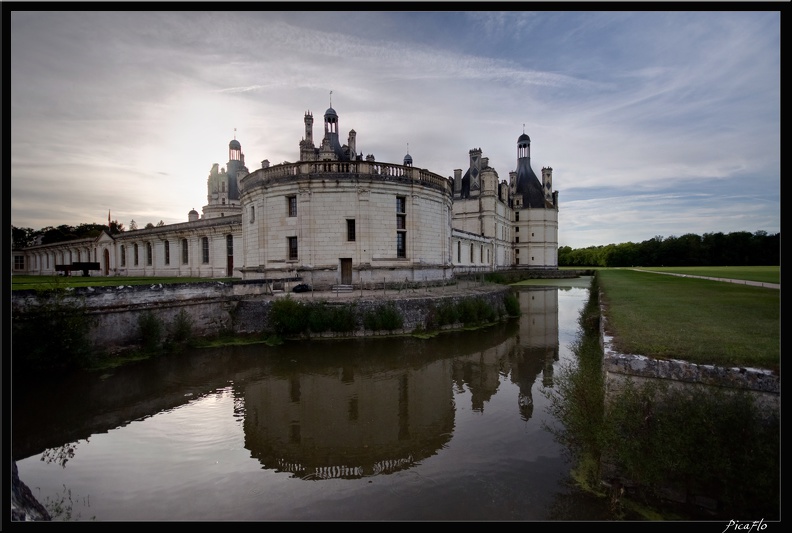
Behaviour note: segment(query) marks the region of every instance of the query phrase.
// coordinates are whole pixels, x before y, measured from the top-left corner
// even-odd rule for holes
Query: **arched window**
[[[146,259],[147,265],[151,266],[153,261],[152,254],[152,246],[150,242],[146,242]]]
[[[135,243],[134,246],[134,264],[136,267],[139,263],[139,248],[137,243]]]
[[[188,243],[187,239],[182,239],[181,243],[182,245],[182,264],[186,265],[187,264],[189,263],[189,255],[188,251],[189,251]]]
[[[120,245],[120,265],[123,267],[127,266],[126,265],[126,250],[124,245]]]

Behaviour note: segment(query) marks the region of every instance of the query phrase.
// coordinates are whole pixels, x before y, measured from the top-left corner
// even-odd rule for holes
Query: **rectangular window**
[[[519,221],[519,212],[517,212],[519,211],[515,212],[515,221]]]
[[[398,196],[396,198],[397,226],[397,258],[406,258],[406,197]]]
[[[134,244],[134,264],[136,267],[139,263],[139,249],[138,244]]]
[[[17,270],[23,270],[24,268],[24,256],[20,255],[16,255],[18,256],[14,256],[14,269]]]
[[[202,261],[205,265],[209,263],[209,244],[208,237],[202,237],[201,241],[202,243]]]
[[[460,263],[461,263],[461,241],[458,241],[457,244],[457,256],[458,254],[457,262]]]
[[[356,239],[355,228],[355,220],[353,219],[348,219],[346,220],[347,228],[347,241],[355,241]]]
[[[182,242],[182,264],[188,264],[189,260],[188,247],[188,243],[187,239],[184,239],[180,242]]]
[[[287,196],[288,214],[289,217],[297,217],[297,200],[296,196]]]
[[[519,237],[520,236],[515,236],[515,243],[519,243],[520,242]]]
[[[120,262],[122,267],[126,267],[126,250],[124,245],[121,245],[120,250]]]
[[[400,230],[397,234],[397,257],[402,258],[406,258],[406,232]]]
[[[250,223],[253,223],[255,220],[255,208],[256,207],[252,206],[250,208]]]
[[[298,260],[298,244],[297,237],[288,237],[288,260]]]
[[[518,226],[516,227],[515,228],[515,232],[519,232],[519,226]]]
[[[520,262],[519,257],[516,257],[515,260],[515,264],[520,264]]]
[[[165,266],[170,264],[170,258],[169,241],[165,239],[164,244],[164,262]]]
[[[147,265],[152,265],[152,247],[151,243],[146,243],[146,250],[147,258],[146,256]]]

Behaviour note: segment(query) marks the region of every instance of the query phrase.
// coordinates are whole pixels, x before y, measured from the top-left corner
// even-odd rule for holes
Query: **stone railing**
[[[441,190],[448,194],[452,192],[450,180],[427,170],[401,165],[386,163],[363,161],[318,161],[308,162],[286,163],[256,170],[240,179],[239,185],[242,192],[257,186],[274,184],[274,182],[303,178],[311,179],[325,176],[329,174],[336,178],[377,179],[387,181],[408,181],[424,186]]]

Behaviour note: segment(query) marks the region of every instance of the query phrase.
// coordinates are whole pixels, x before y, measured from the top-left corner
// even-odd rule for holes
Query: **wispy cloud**
[[[409,146],[416,165],[446,176],[467,165],[468,149],[480,146],[503,180],[516,165],[516,139],[524,130],[531,136],[533,168],[554,167],[554,186],[559,190],[561,243],[575,246],[644,240],[655,235],[732,229],[780,231],[780,98],[780,14],[760,11],[663,12],[359,12],[340,14],[329,12],[110,12],[14,13],[11,27],[12,223],[29,227],[86,222],[110,203],[122,222],[180,222],[206,202],[206,177],[213,163],[226,164],[228,142],[236,131],[250,167],[296,159],[303,132],[302,113],[312,110],[318,131],[332,92],[342,131],[357,130],[359,151],[399,163]]]

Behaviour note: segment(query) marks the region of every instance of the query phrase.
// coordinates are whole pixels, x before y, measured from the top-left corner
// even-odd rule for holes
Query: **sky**
[[[214,162],[225,168],[230,140],[240,141],[247,168],[298,160],[305,111],[314,113],[314,140],[323,136],[323,114],[329,106],[337,110],[341,142],[355,129],[358,152],[384,162],[401,163],[408,152],[417,166],[447,177],[469,165],[469,150],[479,147],[502,181],[517,167],[517,138],[524,132],[531,137],[531,163],[535,173],[551,166],[559,203],[559,246],[578,248],[695,234],[742,231],[780,233],[780,11],[772,11],[445,11],[210,11],[53,12],[36,10],[10,12],[10,99],[11,225],[32,228],[107,222],[108,214],[125,225],[187,222],[188,211],[207,205],[207,178]]]

